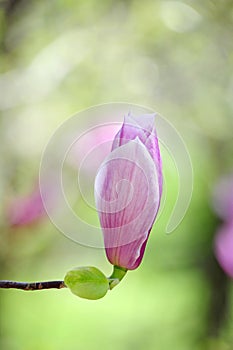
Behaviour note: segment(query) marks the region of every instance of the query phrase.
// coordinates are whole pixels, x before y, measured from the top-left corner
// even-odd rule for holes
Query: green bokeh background
[[[211,208],[211,196],[215,182],[224,174],[232,171],[233,89],[233,2],[229,0],[140,1],[136,0],[115,1],[105,0],[62,0],[52,1],[0,0],[0,137],[1,141],[0,174],[1,213],[0,278],[27,281],[62,279],[67,271],[75,266],[90,265],[98,267],[107,275],[111,273],[111,266],[106,260],[104,251],[81,246],[62,236],[49,220],[21,229],[8,228],[4,210],[10,197],[30,192],[38,174],[40,159],[44,146],[57,126],[75,113],[96,104],[119,101],[144,105],[158,111],[172,123],[182,136],[189,150],[194,170],[194,187],[192,201],[187,214],[178,228],[170,235],[165,235],[165,227],[177,196],[178,182],[175,166],[166,153],[163,158],[167,197],[165,209],[153,229],[142,264],[137,270],[128,274],[121,283],[101,300],[91,301],[79,299],[66,290],[53,290],[27,293],[13,290],[0,292],[1,349],[18,350],[127,349],[227,350],[233,348],[233,284],[226,278],[213,257],[212,248],[215,233],[220,223]],[[81,205],[82,215],[88,216],[87,208]]]

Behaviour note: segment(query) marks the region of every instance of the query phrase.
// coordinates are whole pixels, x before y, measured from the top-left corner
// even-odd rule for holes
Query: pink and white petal
[[[124,123],[133,125],[136,127],[138,127],[143,130],[151,134],[154,128],[154,123],[156,114],[155,113],[149,114],[145,114],[138,116],[134,116],[130,113],[129,112],[125,119]]]
[[[129,114],[125,118],[124,123],[122,127],[115,137],[113,143],[112,150],[116,149],[117,147],[121,146],[134,139],[138,137],[148,150],[155,163],[157,171],[159,175],[159,183],[160,195],[162,195],[162,187],[163,183],[162,170],[162,162],[160,154],[159,145],[157,135],[154,126],[155,114],[146,114],[139,117],[135,117]]]
[[[118,252],[117,252],[113,250],[117,248],[110,248],[106,249],[106,252],[108,259],[112,264],[127,268],[129,270],[133,270],[137,268],[140,264],[143,257],[147,241],[149,236],[149,232],[146,234],[140,239],[125,245],[118,247]],[[116,262],[116,256],[118,256],[117,264]]]
[[[159,145],[157,136],[155,136],[152,134],[151,134],[146,141],[145,145],[146,147],[150,153],[153,159],[158,173],[159,185],[160,192],[160,196],[162,196],[163,179],[162,170],[162,161],[160,153]]]
[[[118,147],[128,142],[128,140],[132,140],[136,138],[137,137],[145,144],[146,141],[148,137],[152,134],[156,136],[154,133],[154,126],[155,114],[146,114],[139,117],[136,117],[129,113],[124,119],[124,122],[121,129],[120,130],[117,134],[113,142],[112,149],[113,150]]]
[[[97,209],[99,213],[100,221],[104,236],[106,250],[110,261],[114,264],[119,265],[121,260],[126,261],[130,256],[132,260],[131,267],[139,257],[142,245],[148,237],[148,234],[156,216],[159,207],[160,197],[159,182],[157,170],[153,161],[147,149],[138,137],[136,139],[112,151],[99,170],[95,182],[95,196]],[[132,245],[126,247],[130,242]]]

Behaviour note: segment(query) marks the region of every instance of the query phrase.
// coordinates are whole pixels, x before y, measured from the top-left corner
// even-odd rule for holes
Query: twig
[[[21,282],[4,280],[0,280],[0,288],[10,289],[8,288],[20,289],[26,291],[30,291],[39,290],[56,288],[57,289],[66,288],[66,286],[64,283],[64,281],[56,281],[38,282],[34,282],[30,283],[26,282]]]

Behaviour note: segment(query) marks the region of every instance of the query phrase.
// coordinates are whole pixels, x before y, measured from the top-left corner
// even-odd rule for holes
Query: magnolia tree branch
[[[30,283],[26,282],[21,282],[4,280],[0,280],[0,288],[8,289],[12,288],[16,289],[20,289],[26,291],[31,291],[47,289],[53,289],[53,288],[57,289],[66,288],[66,286],[64,283],[64,281],[54,281],[38,282],[34,282]]]

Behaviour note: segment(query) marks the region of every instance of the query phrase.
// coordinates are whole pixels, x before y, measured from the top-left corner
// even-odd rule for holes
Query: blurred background
[[[49,138],[57,127],[72,115],[95,104],[118,101],[141,104],[159,112],[175,126],[189,149],[194,171],[194,192],[189,210],[179,227],[170,235],[165,235],[165,227],[175,202],[178,188],[177,174],[172,160],[167,157],[163,159],[167,191],[166,206],[153,229],[142,264],[136,271],[128,273],[120,285],[98,302],[79,299],[66,290],[52,290],[28,293],[15,290],[0,290],[0,348],[9,350],[120,349],[228,350],[233,348],[233,288],[231,280],[220,267],[214,255],[214,238],[222,222],[214,210],[213,192],[216,184],[224,175],[233,172],[232,152],[233,106],[233,4],[232,0],[186,0],[182,1],[136,0],[115,1],[75,0],[40,1],[32,0],[0,0],[0,111],[1,163],[0,182],[1,205],[0,218],[0,278],[25,281],[61,279],[71,267],[93,264],[109,275],[112,269],[106,259],[104,250],[81,246],[64,237],[47,218],[42,206],[38,189],[38,174],[42,152]],[[79,209],[85,216],[89,215],[88,209],[80,204]],[[98,219],[96,214],[93,219],[98,225]]]

